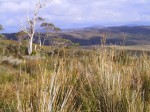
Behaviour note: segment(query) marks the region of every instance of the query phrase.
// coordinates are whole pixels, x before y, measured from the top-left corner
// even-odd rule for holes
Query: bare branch
[[[0,31],[4,30],[4,29],[2,25],[0,25]]]

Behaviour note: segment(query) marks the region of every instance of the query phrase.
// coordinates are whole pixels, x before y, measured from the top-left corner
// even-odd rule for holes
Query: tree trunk
[[[40,39],[39,37],[39,42],[40,48],[41,50],[42,42],[41,37]]]
[[[31,37],[29,41],[28,52],[29,56],[32,52],[32,49],[33,37]]]

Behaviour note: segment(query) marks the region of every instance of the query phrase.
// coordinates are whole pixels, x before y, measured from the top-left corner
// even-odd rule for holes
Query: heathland
[[[150,38],[148,34],[143,33],[139,34],[136,33],[137,30],[135,30],[136,35],[130,32],[130,34],[120,33],[123,37],[131,36],[132,34],[132,38],[128,37],[127,41],[120,39],[123,45],[117,44],[119,45],[109,45],[104,37],[99,39],[102,41],[93,41],[97,43],[91,46],[79,43],[79,44],[58,45],[39,45],[35,42],[33,45],[35,49],[31,55],[27,55],[27,43],[24,39],[21,44],[17,41],[9,40],[6,38],[0,40],[0,111],[3,112],[74,112],[82,112],[86,111],[90,112],[94,111],[105,112],[150,112],[150,67],[149,44],[145,45]],[[114,38],[112,38],[112,42],[118,42],[116,39],[116,34],[119,33],[115,30],[113,34]],[[138,43],[143,34],[145,36],[143,40],[144,44]],[[89,34],[89,29],[81,36],[91,35]],[[75,33],[75,31],[70,35],[81,35],[81,33]],[[101,32],[103,36],[111,33],[106,32],[104,34]],[[63,38],[61,41],[69,42],[73,40],[67,41]],[[91,42],[89,38],[84,42]],[[138,39],[133,37],[139,35]],[[7,34],[5,36],[11,37]],[[69,31],[65,31],[66,34]],[[132,45],[131,43],[137,43]],[[144,40],[146,37],[147,41]]]

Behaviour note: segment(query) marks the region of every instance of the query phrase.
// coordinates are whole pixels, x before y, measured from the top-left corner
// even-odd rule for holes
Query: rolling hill
[[[118,45],[122,45],[124,42],[124,45],[150,45],[150,26],[123,26],[105,27],[94,27],[94,26],[92,27],[85,28],[79,29],[75,29],[63,30],[60,32],[48,34],[51,35],[47,39],[45,43],[47,45],[51,44],[50,43],[50,38],[54,37],[52,38],[60,37],[62,38],[71,40],[74,43],[78,43],[82,46],[88,46],[101,44],[101,40],[104,35],[106,39],[106,45],[114,44]],[[13,34],[4,34],[6,37],[6,39],[17,40],[16,36],[15,38],[15,33],[11,33]],[[35,44],[37,41],[37,39],[35,39]],[[44,35],[44,34],[45,33],[41,34]],[[43,38],[42,39],[43,41]]]

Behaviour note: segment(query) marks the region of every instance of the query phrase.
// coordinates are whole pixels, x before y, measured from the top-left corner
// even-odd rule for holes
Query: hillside
[[[87,46],[96,45],[101,43],[102,36],[103,34],[106,38],[106,44],[109,45],[111,44],[122,45],[124,41],[125,46],[126,45],[150,45],[150,26],[118,26],[114,27],[91,27],[79,29],[72,29],[66,30],[56,33],[50,34],[49,38],[46,40],[45,44],[48,45],[50,44],[50,38],[55,37],[59,37],[71,40],[74,43],[78,43],[82,46]],[[16,36],[15,38],[15,33],[12,34],[3,34],[8,38],[6,39],[17,40]],[[37,39],[35,39],[35,42],[37,42]]]

